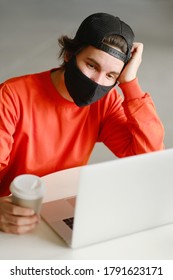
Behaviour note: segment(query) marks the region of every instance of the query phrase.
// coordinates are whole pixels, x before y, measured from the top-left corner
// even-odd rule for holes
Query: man
[[[5,232],[18,233],[24,233],[34,228],[40,219],[31,210],[12,205],[9,195],[9,186],[14,177],[23,173],[30,173],[40,176],[60,170],[87,164],[88,160],[96,142],[103,142],[117,157],[124,157],[163,149],[163,127],[158,117],[150,95],[142,91],[138,83],[137,71],[142,59],[143,44],[134,42],[134,34],[131,28],[117,17],[102,12],[88,16],[82,23],[73,39],[63,36],[58,40],[61,46],[60,57],[64,60],[59,68],[44,72],[10,79],[0,86],[0,192],[1,199],[0,204],[0,229]],[[117,82],[124,95],[124,100],[115,88]]]

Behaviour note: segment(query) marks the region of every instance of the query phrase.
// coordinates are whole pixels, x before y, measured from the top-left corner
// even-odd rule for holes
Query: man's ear
[[[69,52],[65,52],[64,55],[64,62],[66,62],[66,63],[70,60],[71,56]]]

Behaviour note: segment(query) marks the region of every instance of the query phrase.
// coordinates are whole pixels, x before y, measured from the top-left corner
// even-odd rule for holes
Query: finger
[[[4,216],[1,218],[0,229],[1,230],[7,233],[10,233],[21,234],[31,230],[34,228],[35,228],[39,221],[40,220],[38,215],[35,215],[29,218],[30,217],[21,217],[13,216],[6,214],[8,215]]]
[[[38,223],[40,219],[38,215],[35,214],[35,215],[29,217],[23,216],[18,216],[12,215],[5,213],[7,214],[4,214],[1,218],[1,224],[9,224],[19,226],[30,225],[36,223]]]
[[[143,50],[143,44],[141,43],[135,42],[133,45],[132,49],[132,53],[138,53],[142,54]]]
[[[23,234],[32,230],[36,227],[38,223],[34,223],[34,224],[25,225],[21,226],[19,226],[8,224],[4,224],[2,230],[7,233],[18,234]]]
[[[34,211],[33,209],[21,207],[13,204],[9,201],[4,201],[2,205],[1,206],[2,211],[5,213],[12,214],[10,215],[25,216],[30,216],[34,215]]]
[[[6,197],[1,197],[0,200],[0,204],[5,201],[7,202],[11,202],[12,200],[12,196],[4,196]]]

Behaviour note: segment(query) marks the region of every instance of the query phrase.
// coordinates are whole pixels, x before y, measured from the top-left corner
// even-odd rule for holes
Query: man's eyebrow
[[[100,69],[101,67],[101,66],[94,58],[88,57],[87,56],[87,60],[93,63],[99,67]],[[108,73],[116,75],[120,75],[120,72],[115,71],[111,71]]]
[[[95,64],[100,67],[102,66],[93,58],[89,57],[87,57],[87,60],[94,63]]]

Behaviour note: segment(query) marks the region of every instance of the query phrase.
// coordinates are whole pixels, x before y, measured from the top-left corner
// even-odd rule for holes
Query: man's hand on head
[[[118,79],[118,82],[122,84],[123,83],[129,82],[133,80],[137,77],[137,72],[140,65],[142,61],[143,45],[142,43],[136,42],[133,45],[131,52],[131,57],[127,64],[124,68]]]

